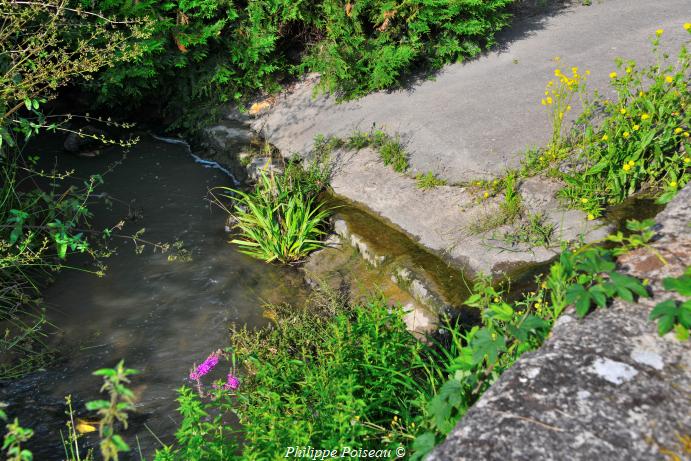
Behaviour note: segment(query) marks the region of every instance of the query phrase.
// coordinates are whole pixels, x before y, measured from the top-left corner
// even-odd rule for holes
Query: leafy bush
[[[324,37],[311,47],[302,67],[322,74],[321,86],[326,90],[343,92],[347,96],[357,96],[397,85],[415,64],[421,64],[431,68],[438,68],[446,63],[475,56],[493,42],[494,33],[507,24],[508,16],[503,9],[512,1],[506,0],[473,1],[461,3],[448,0],[415,0],[398,4],[380,0],[349,1],[344,5],[337,0],[326,0],[315,6],[321,13],[314,24]]]
[[[100,101],[108,107],[157,104],[163,101],[163,111],[178,118],[177,127],[194,129],[194,118],[204,115],[217,101],[242,100],[257,92],[273,92],[288,77],[315,71],[321,74],[320,87],[348,98],[399,85],[416,67],[436,69],[447,63],[475,56],[494,41],[494,33],[507,24],[508,18],[505,8],[513,0],[494,0],[459,2],[451,0],[415,0],[397,4],[384,0],[363,0],[343,2],[339,0],[274,1],[258,0],[237,3],[226,0],[174,0],[169,2],[116,0],[77,0],[84,7],[100,9],[106,14],[152,19],[151,36],[131,41],[142,52],[141,59],[107,69],[90,87],[100,95]]]
[[[272,309],[273,326],[258,331],[240,330],[234,332],[231,338],[233,356],[247,371],[232,400],[215,394],[211,400],[203,399],[188,389],[180,390],[181,411],[185,419],[177,435],[177,445],[160,451],[156,459],[160,461],[184,459],[195,450],[192,459],[220,459],[212,455],[216,452],[232,453],[236,437],[215,425],[202,423],[205,415],[231,409],[239,418],[243,443],[234,456],[228,455],[224,459],[277,459],[285,456],[287,448],[292,446],[325,448],[357,447],[364,449],[395,449],[409,443],[422,415],[418,402],[425,396],[429,381],[423,366],[423,355],[428,348],[407,331],[401,309],[388,306],[381,298],[372,298],[363,304],[352,307],[332,297],[327,297],[323,303],[313,303],[306,309],[276,305]]]

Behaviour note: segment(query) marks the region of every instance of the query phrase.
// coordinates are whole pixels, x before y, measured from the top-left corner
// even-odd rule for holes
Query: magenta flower
[[[237,390],[239,387],[240,383],[238,378],[236,377],[231,373],[229,373],[227,377],[227,381],[224,385],[224,389],[227,390]]]
[[[206,360],[195,369],[190,372],[189,379],[197,381],[202,377],[210,372],[217,365],[219,360],[217,351],[208,356]]]

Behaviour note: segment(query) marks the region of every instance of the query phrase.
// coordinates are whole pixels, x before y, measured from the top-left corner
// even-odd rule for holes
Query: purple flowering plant
[[[208,374],[218,365],[221,358],[228,359],[229,353],[219,350],[213,352],[199,365],[194,364],[189,374],[189,379],[195,382],[198,392],[201,397],[205,397],[204,388],[201,378]],[[235,357],[232,353],[230,356],[231,365],[231,369],[227,375],[225,382],[221,384],[220,382],[212,385],[215,390],[236,391],[240,385],[240,381],[235,372]]]

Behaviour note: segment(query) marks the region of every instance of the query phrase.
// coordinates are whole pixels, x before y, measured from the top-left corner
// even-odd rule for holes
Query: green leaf
[[[411,461],[415,461],[423,459],[425,455],[432,451],[432,449],[436,446],[436,442],[435,435],[431,432],[425,432],[415,438],[412,447],[414,451]]]
[[[120,435],[115,434],[114,436],[113,434],[112,440],[118,450],[118,451],[123,452],[129,451],[130,449],[129,445],[122,439]]]
[[[665,289],[679,293],[680,295],[688,297],[691,296],[691,276],[685,274],[675,278],[668,277],[663,280],[663,285]]]
[[[575,305],[576,311],[579,317],[584,317],[589,312],[591,303],[591,295],[581,284],[574,284],[569,286],[566,293],[566,299],[567,303]]]
[[[504,336],[485,328],[481,328],[477,333],[471,342],[471,347],[473,350],[473,361],[477,364],[481,363],[486,357],[488,365],[493,363],[497,360],[498,354],[506,350],[506,345]]]
[[[670,331],[674,326],[677,321],[678,307],[677,309],[676,301],[670,299],[657,304],[651,312],[648,319],[658,321],[658,331],[661,336]]]
[[[104,368],[94,371],[92,374],[96,376],[104,376],[113,377],[117,376],[117,371],[114,369],[108,368]]]
[[[607,295],[603,286],[601,285],[594,285],[588,289],[588,293],[589,291],[590,296],[599,307],[605,307],[607,302]]]
[[[111,403],[105,400],[95,400],[93,401],[86,402],[85,406],[87,410],[92,411],[109,408],[110,404]]]

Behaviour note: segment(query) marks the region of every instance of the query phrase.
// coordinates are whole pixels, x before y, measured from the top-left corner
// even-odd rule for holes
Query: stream
[[[306,294],[304,280],[296,270],[269,265],[240,254],[229,243],[224,229],[225,213],[208,201],[208,189],[221,185],[233,186],[232,179],[221,171],[196,162],[185,145],[165,143],[145,135],[140,143],[127,153],[118,148],[109,148],[96,158],[78,158],[62,152],[61,141],[41,146],[41,155],[62,170],[74,169],[80,181],[92,174],[106,172],[114,162],[122,161],[104,176],[105,184],[95,191],[113,198],[112,207],[105,206],[102,200],[90,207],[95,214],[94,229],[111,227],[122,219],[126,221],[122,234],[132,234],[145,227],[143,238],[152,242],[182,242],[181,247],[164,254],[149,247],[137,255],[131,240],[113,238],[109,244],[117,253],[104,261],[108,267],[103,278],[84,271],[64,270],[43,293],[48,320],[53,324],[46,342],[57,351],[57,360],[45,368],[11,383],[0,384],[0,401],[8,404],[7,413],[36,432],[28,446],[37,460],[64,460],[60,431],[65,432],[65,396],[71,393],[77,416],[88,419],[90,415],[84,409],[85,402],[99,397],[101,378],[91,375],[94,370],[115,365],[122,358],[128,367],[141,371],[132,378],[131,386],[137,398],[137,410],[130,418],[130,426],[125,435],[133,451],[120,459],[140,459],[137,444],[146,458],[150,460],[158,444],[152,433],[166,443],[170,442],[180,419],[176,411],[176,389],[183,385],[193,364],[202,362],[210,352],[228,345],[229,325],[233,323],[255,327],[266,324],[261,307],[266,302],[300,303]],[[93,266],[84,258],[76,257],[69,262],[88,269]],[[98,439],[93,434],[81,440],[94,447]]]

